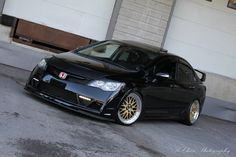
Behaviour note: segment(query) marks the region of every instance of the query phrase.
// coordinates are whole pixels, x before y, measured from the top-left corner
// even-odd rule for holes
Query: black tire
[[[190,126],[195,124],[199,118],[201,110],[201,106],[198,100],[195,100],[191,103],[190,104],[188,108],[184,114],[184,116],[183,123]]]
[[[133,124],[140,118],[142,111],[143,106],[142,105],[142,101],[141,97],[138,93],[134,92],[131,92],[129,95],[124,98],[120,104],[116,112],[116,121],[120,124],[128,126]]]

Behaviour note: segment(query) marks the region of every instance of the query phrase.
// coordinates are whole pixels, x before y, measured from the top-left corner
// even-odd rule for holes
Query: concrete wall
[[[207,73],[207,79],[205,83],[207,87],[207,96],[203,110],[203,114],[219,118],[236,122],[236,79],[232,79],[227,77],[216,74],[211,73]]]
[[[196,68],[204,71],[209,72],[206,83],[208,88],[207,95],[211,97],[230,102],[236,103],[236,81],[233,79],[236,79],[236,43],[235,45],[236,37],[236,11],[227,7],[228,0],[215,0],[211,2],[208,2],[204,0],[177,0],[176,6],[173,15],[165,44],[165,48],[169,50],[170,52],[175,53],[185,58]]]
[[[207,79],[205,83],[207,87],[207,95],[204,106],[203,110],[203,114],[231,121],[236,122],[236,79],[232,79],[227,77],[216,74],[211,73],[207,73]]]
[[[205,83],[207,87],[207,96],[219,99],[225,101],[229,102],[234,103],[236,104],[236,79],[232,79],[227,77],[216,74],[211,73],[207,73],[207,78]],[[236,105],[235,108],[236,110]]]
[[[2,15],[3,5],[4,7],[5,0],[0,0],[0,16]]]
[[[204,0],[177,0],[170,26],[165,43],[164,48],[168,49],[169,51],[185,58],[196,68],[207,72],[207,79],[205,83],[207,87],[207,97],[203,113],[212,116],[229,120],[236,121],[236,43],[235,45],[236,37],[236,11],[227,7],[228,0],[214,0],[211,2]]]
[[[235,42],[236,40],[236,10],[231,9],[227,7],[228,0],[214,0],[211,2],[204,0],[177,0],[176,6],[173,15],[165,44],[165,48],[174,53],[176,53],[184,57],[193,64],[196,68],[213,73],[219,74],[225,76],[236,79],[236,70],[232,67],[236,67],[236,52],[235,54],[236,46]]]
[[[123,0],[115,27],[112,39],[123,40],[133,40],[157,46],[161,46],[164,37],[168,22],[174,2],[174,0]]]

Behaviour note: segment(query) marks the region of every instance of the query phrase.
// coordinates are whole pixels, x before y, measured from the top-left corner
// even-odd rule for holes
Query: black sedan
[[[70,52],[64,53],[48,58],[43,59],[33,70],[26,84],[25,89],[42,98],[55,104],[89,115],[114,120],[119,123],[125,125],[131,125],[140,118],[177,118],[182,120],[185,124],[192,125],[198,120],[205,100],[206,88],[203,84],[205,80],[205,74],[199,70],[194,70],[188,62],[182,58],[168,53],[163,49],[135,42],[127,41],[112,41],[99,42]]]

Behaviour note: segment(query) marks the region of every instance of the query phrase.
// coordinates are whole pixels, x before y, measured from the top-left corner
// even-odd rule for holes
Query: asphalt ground
[[[236,157],[236,123],[225,121],[205,116],[201,116],[198,122],[193,126],[186,126],[176,121],[164,120],[140,121],[131,126],[127,127],[110,122],[100,120],[79,114],[57,106],[37,98],[26,92],[23,88],[29,72],[24,70],[11,67],[4,65],[0,65],[0,156],[5,157],[29,157],[33,156],[40,157],[92,157],[96,156],[101,157],[141,157],[146,156],[157,157],[161,156],[174,157],[186,157],[223,156],[227,157],[229,156]]]

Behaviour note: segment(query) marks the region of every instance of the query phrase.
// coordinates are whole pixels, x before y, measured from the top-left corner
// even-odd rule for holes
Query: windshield
[[[109,43],[105,44],[104,43],[102,44],[96,45],[79,51],[78,53],[83,55],[95,57],[102,58],[108,58],[108,59],[112,57],[113,54],[117,51],[120,46],[121,45]]]
[[[152,60],[156,58],[159,54],[144,49],[133,47],[122,46],[118,43],[114,43],[106,42],[107,43],[102,43],[94,46],[83,49],[77,52],[77,54],[84,56],[90,57],[107,62],[111,62],[117,65],[124,67],[128,69],[137,70],[137,69],[146,67]]]

